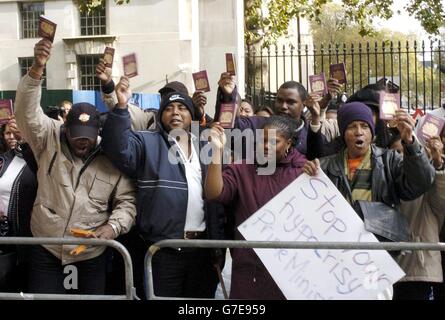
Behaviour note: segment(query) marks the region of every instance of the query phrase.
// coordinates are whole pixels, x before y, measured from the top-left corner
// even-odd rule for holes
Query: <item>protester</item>
[[[296,142],[295,146],[300,153],[307,154],[307,135],[309,126],[309,122],[305,118],[303,114],[304,107],[309,95],[306,89],[301,83],[293,81],[287,81],[281,85],[277,93],[273,111],[276,115],[280,115],[289,117],[295,121],[297,125],[296,134]],[[236,88],[235,77],[227,73],[223,73],[220,78],[215,111],[215,118],[216,120],[222,103],[232,102],[236,101],[237,92]],[[253,130],[261,128],[267,118],[261,117],[254,116],[250,117],[236,117],[234,128],[242,130],[248,129]],[[335,125],[321,119],[320,124],[322,132],[334,130],[334,131],[328,135],[334,136],[335,135]],[[335,92],[339,91],[338,83],[334,81],[328,81],[329,92]],[[332,97],[331,93],[319,99],[323,110]]]
[[[190,132],[192,122],[195,118],[194,106],[191,98],[184,94],[175,92],[169,94],[163,98],[158,114],[158,130],[154,131],[137,132],[131,131],[128,105],[129,80],[123,76],[116,88],[118,104],[110,113],[103,129],[103,149],[117,167],[133,179],[137,180],[138,188],[138,204],[137,227],[144,241],[140,255],[141,262],[150,245],[160,240],[169,239],[224,239],[223,226],[224,218],[217,208],[203,199],[203,178],[207,169],[200,161],[197,137]],[[163,249],[153,257],[154,293],[159,296],[177,297],[214,298],[217,281],[217,275],[213,265],[212,251],[208,249]],[[142,267],[143,263],[134,262]]]
[[[391,134],[387,125],[387,122],[380,119],[380,94],[385,92],[387,86],[380,84],[372,84],[364,87],[356,92],[348,98],[347,103],[354,102],[361,102],[366,105],[371,109],[375,128],[374,142],[378,147],[387,148]],[[311,126],[311,130],[309,130],[307,139],[308,151],[307,156],[310,160],[331,155],[340,151],[344,146],[344,142],[338,130],[323,130],[323,127],[318,125],[314,125],[312,120]],[[316,104],[312,104],[310,109],[311,113],[321,114],[320,107]],[[412,126],[414,126],[414,122],[412,120]]]
[[[410,116],[403,112],[396,114],[397,126],[400,132],[404,149],[404,158],[393,150],[381,149],[371,143],[375,133],[375,126],[370,108],[361,102],[346,103],[338,112],[338,123],[345,147],[338,153],[320,160],[308,161],[303,170],[313,177],[321,168],[356,211],[359,216],[374,227],[373,233],[379,238],[394,241],[410,241],[407,221],[400,212],[400,200],[413,200],[425,193],[431,186],[434,180],[434,169],[429,163],[426,153],[413,136],[413,129]],[[378,214],[384,212],[384,216]]]
[[[239,110],[239,116],[244,117],[249,117],[254,116],[254,109],[253,105],[250,101],[246,99],[242,99],[241,102]]]
[[[444,152],[443,144],[440,137],[431,137],[426,144],[426,149],[430,156],[433,165],[436,171],[433,187],[421,196],[414,200],[401,202],[401,212],[408,217],[412,241],[417,242],[436,243],[440,242],[439,234],[444,224],[445,214],[445,169],[443,156]],[[399,257],[398,262],[407,275],[394,286],[394,300],[430,300],[431,294],[432,286],[443,282],[443,273],[441,259],[441,253],[437,251],[432,251],[421,250],[417,251],[410,251]],[[442,132],[442,138],[445,138],[445,134]]]
[[[235,223],[235,241],[244,239],[236,228],[276,195],[301,174],[305,159],[304,155],[300,154],[294,147],[296,123],[287,117],[273,116],[266,121],[263,127],[264,131],[264,141],[259,143],[259,148],[263,149],[270,166],[273,162],[275,169],[271,175],[258,175],[258,164],[249,164],[245,162],[238,164],[230,164],[222,170],[221,157],[226,138],[222,127],[216,124],[212,129],[211,138],[214,149],[212,162],[207,173],[205,188],[206,197],[210,200],[214,200],[225,205],[231,205],[234,209],[229,214],[234,215]],[[233,249],[232,254],[233,261],[230,299],[284,299],[284,296],[260,260],[252,249]],[[273,130],[277,134],[274,140],[270,134]]]
[[[255,114],[256,116],[265,117],[270,117],[274,115],[274,113],[272,109],[270,107],[266,106],[261,106],[255,109]]]
[[[41,76],[51,53],[52,43],[44,38],[34,46],[34,62],[28,73],[20,81],[17,91],[15,110],[17,123],[24,137],[31,147],[39,167],[37,175],[39,185],[31,219],[31,230],[34,237],[70,237],[72,228],[94,231],[94,236],[101,239],[114,239],[120,234],[128,231],[134,223],[135,213],[135,203],[134,188],[130,180],[121,174],[101,152],[98,135],[99,129],[99,114],[94,106],[87,103],[79,103],[74,105],[68,114],[66,124],[52,119],[44,115],[40,105],[41,89]],[[105,289],[105,280],[106,262],[105,247],[88,247],[76,256],[72,251],[76,246],[45,245],[32,247],[30,257],[30,281],[29,288],[31,292],[48,293],[65,293],[64,278],[64,265],[73,264],[78,270],[78,291],[83,294],[103,294]]]
[[[72,103],[71,102],[67,100],[63,100],[60,104],[59,107],[62,113],[62,116],[63,122],[66,122],[67,116],[72,107]]]
[[[0,236],[19,237],[26,236],[31,236],[29,224],[30,224],[31,213],[35,198],[37,189],[37,183],[35,175],[27,165],[22,155],[20,144],[24,143],[13,117],[8,123],[1,126],[0,133],[0,139],[4,141],[7,146],[8,151],[0,155]],[[5,278],[0,280],[0,289],[4,291],[13,291],[26,290],[27,281],[27,270],[29,247],[14,246],[0,246],[0,267]],[[9,265],[9,273],[7,270]]]

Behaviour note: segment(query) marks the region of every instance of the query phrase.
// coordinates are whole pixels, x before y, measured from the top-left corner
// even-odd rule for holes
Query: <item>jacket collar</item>
[[[329,164],[327,170],[332,174],[338,177],[342,176],[343,171],[344,173],[343,150],[342,151],[334,155],[333,154],[334,160],[334,161],[329,162]],[[376,169],[380,168],[384,165],[383,164],[382,160],[379,161],[382,157],[386,149],[381,148],[376,146],[375,144],[371,144],[371,164],[373,169],[378,168]]]

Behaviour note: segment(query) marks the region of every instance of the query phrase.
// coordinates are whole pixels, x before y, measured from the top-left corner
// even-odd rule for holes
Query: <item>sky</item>
[[[409,2],[406,0],[394,0],[393,11],[394,11],[394,15],[391,19],[387,20],[380,19],[376,19],[374,24],[376,28],[387,28],[404,33],[414,33],[418,34],[420,38],[424,40],[428,40],[428,35],[423,29],[419,21],[409,15],[403,7]],[[401,15],[397,14],[397,10],[401,10]],[[445,0],[441,0],[444,6],[445,4]]]

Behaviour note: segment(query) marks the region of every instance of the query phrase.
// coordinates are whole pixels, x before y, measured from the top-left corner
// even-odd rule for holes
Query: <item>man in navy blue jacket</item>
[[[205,201],[203,197],[203,183],[207,168],[199,160],[199,137],[195,137],[190,131],[192,121],[195,115],[193,103],[189,96],[176,92],[168,94],[163,98],[157,116],[158,130],[133,132],[127,105],[130,96],[129,81],[123,76],[115,89],[118,102],[117,106],[110,112],[103,129],[103,150],[111,160],[121,171],[137,181],[138,190],[137,197],[137,229],[146,243],[145,250],[153,243],[165,239],[223,239],[224,215],[216,205]],[[163,249],[153,257],[154,292],[158,296],[208,298],[214,297],[217,281],[217,275],[212,263],[212,252],[207,249]]]

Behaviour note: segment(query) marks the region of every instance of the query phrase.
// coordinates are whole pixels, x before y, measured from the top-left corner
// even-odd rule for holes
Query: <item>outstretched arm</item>
[[[20,127],[23,138],[29,143],[37,158],[46,147],[47,140],[51,130],[56,127],[56,123],[44,114],[40,105],[41,97],[41,79],[46,64],[50,57],[52,47],[52,43],[48,40],[42,39],[34,46],[34,62],[28,73],[20,80],[16,94],[15,107],[15,115],[18,127]]]
[[[131,130],[130,116],[128,111],[127,104],[130,98],[129,81],[127,77],[122,77],[115,89],[118,103],[114,109],[110,111],[104,126],[102,133],[103,138],[102,143],[103,150],[116,167],[129,176],[133,178],[137,177],[138,169],[144,161],[144,154],[145,146],[140,133],[136,133]]]
[[[222,192],[224,185],[222,174],[222,160],[223,150],[226,140],[224,129],[219,125],[214,125],[211,130],[210,137],[213,149],[212,150],[212,160],[209,166],[205,183],[205,192],[207,199],[212,200],[217,198]]]

